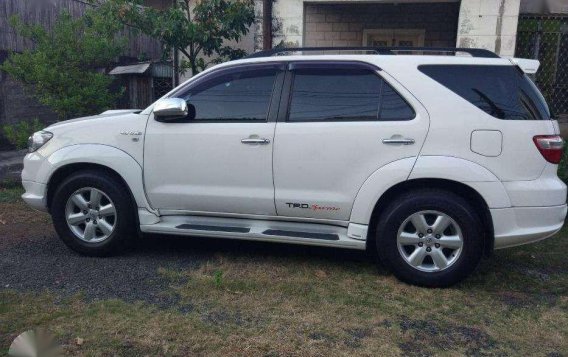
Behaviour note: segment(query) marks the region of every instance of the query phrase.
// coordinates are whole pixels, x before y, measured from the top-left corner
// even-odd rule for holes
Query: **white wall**
[[[519,13],[520,0],[462,0],[458,30],[457,47],[472,47],[489,49],[503,56],[513,56],[515,51],[517,26]]]

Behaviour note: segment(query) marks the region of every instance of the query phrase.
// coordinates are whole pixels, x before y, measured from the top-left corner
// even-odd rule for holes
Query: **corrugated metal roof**
[[[173,69],[171,64],[167,63],[154,62],[152,66],[152,76],[155,77],[168,78],[172,78],[173,73]]]
[[[144,74],[150,68],[151,64],[152,63],[141,63],[137,64],[124,66],[120,66],[116,67],[109,72],[110,75],[136,74]]]

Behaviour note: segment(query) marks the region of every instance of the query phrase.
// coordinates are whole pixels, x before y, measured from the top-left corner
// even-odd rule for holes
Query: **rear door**
[[[274,159],[275,201],[278,215],[284,216],[342,220],[348,220],[356,194],[367,178],[380,167],[397,160],[417,156],[427,133],[429,120],[426,112],[416,99],[397,82],[374,66],[360,62],[330,62],[307,61],[290,63],[285,83],[275,136]]]

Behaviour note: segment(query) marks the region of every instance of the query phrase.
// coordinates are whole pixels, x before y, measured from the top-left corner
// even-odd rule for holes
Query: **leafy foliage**
[[[242,50],[225,45],[225,41],[233,41],[237,42],[249,32],[249,27],[254,21],[254,0],[176,0],[173,6],[165,10],[158,10],[142,6],[142,0],[111,0],[100,3],[101,11],[106,12],[108,17],[117,16],[121,22],[137,28],[144,33],[159,40],[164,44],[166,52],[176,49],[183,53],[187,59],[182,60],[180,66],[180,72],[184,72],[190,69],[193,75],[205,69],[209,63],[217,63],[228,60],[239,58],[247,54]],[[204,57],[216,57],[208,63]]]
[[[71,117],[95,113],[112,106],[120,93],[110,93],[108,89],[112,81],[111,77],[101,73],[98,69],[106,66],[120,54],[126,42],[116,34],[124,27],[120,22],[110,19],[94,9],[89,9],[82,18],[75,19],[67,12],[61,13],[52,30],[48,31],[39,25],[24,24],[16,15],[11,18],[10,23],[20,35],[34,42],[34,49],[18,53],[12,53],[9,58],[0,68],[15,78],[26,84],[40,102],[50,107],[63,119]]]
[[[11,144],[17,149],[25,149],[27,146],[27,142],[30,135],[37,131],[41,130],[44,126],[37,118],[32,121],[24,121],[14,124],[8,125],[4,125],[1,131],[8,141]]]
[[[21,196],[24,192],[22,185],[20,181],[4,180],[0,182],[0,203],[10,203],[21,202]],[[0,216],[0,224],[2,224],[2,219]]]

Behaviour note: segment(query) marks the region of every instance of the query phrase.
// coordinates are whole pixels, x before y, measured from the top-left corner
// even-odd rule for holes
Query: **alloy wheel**
[[[413,214],[404,221],[399,229],[397,236],[398,251],[406,263],[418,270],[426,272],[436,272],[444,270],[453,265],[458,259],[463,249],[464,244],[462,231],[456,221],[446,214],[438,211],[421,211]]]
[[[98,189],[90,187],[85,187],[74,192],[69,198],[66,204],[65,217],[69,228],[77,238],[89,243],[97,243],[108,239],[115,229],[117,222],[117,215],[115,206],[111,199],[105,193]]]

